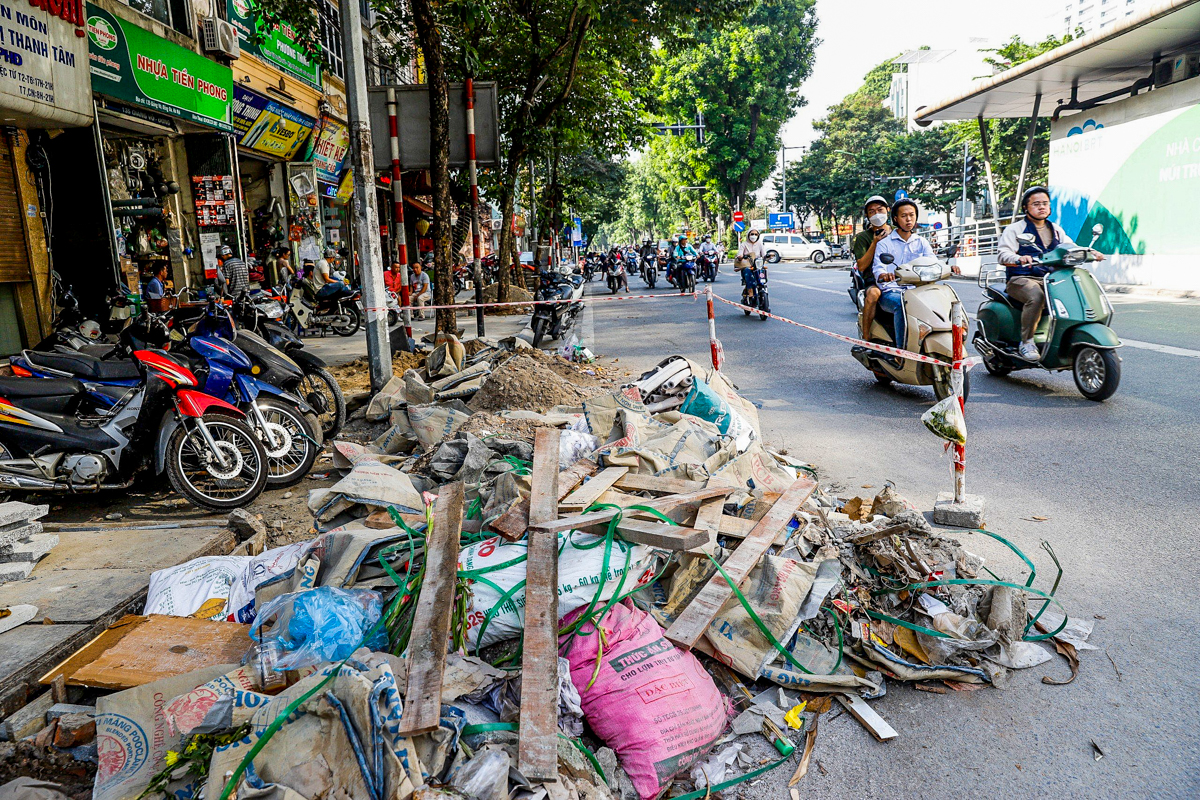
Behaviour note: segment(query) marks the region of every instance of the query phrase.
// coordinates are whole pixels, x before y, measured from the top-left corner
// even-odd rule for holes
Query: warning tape
[[[959,362],[950,362],[897,348],[847,336],[808,325],[774,314],[730,300],[713,293],[713,298],[729,305],[760,315],[764,314],[773,319],[852,344],[876,351],[915,361],[954,368],[959,366]],[[963,360],[960,365],[965,370],[983,362],[980,357],[971,357]]]
[[[475,304],[471,303],[447,305],[405,306],[398,307],[394,310],[425,311],[447,309],[463,310],[467,309],[552,304],[603,302],[650,299],[654,300],[686,298],[694,300],[698,296],[696,292],[688,293],[670,293],[649,295],[593,296],[588,296],[577,298],[561,298],[546,300],[510,301]]]

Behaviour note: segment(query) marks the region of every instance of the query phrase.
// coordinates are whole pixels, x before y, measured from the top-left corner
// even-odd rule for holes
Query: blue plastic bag
[[[385,650],[388,643],[386,631],[382,625],[364,642],[364,638],[381,618],[383,601],[378,593],[363,589],[345,590],[327,587],[280,595],[260,610],[250,631],[251,638],[261,643],[272,643],[279,653],[276,669],[281,671],[343,660],[361,645],[374,650]]]

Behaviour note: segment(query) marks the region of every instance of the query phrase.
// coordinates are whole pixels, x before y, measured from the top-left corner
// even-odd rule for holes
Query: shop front
[[[85,136],[92,121],[91,91],[87,68],[87,45],[83,37],[84,15],[78,0],[64,0],[53,5],[35,0],[0,0],[3,54],[0,64],[0,124],[6,129],[0,136],[0,357],[40,341],[48,333],[53,311],[51,271],[56,267],[49,244],[52,231],[50,188],[58,158],[51,143],[67,129]]]
[[[64,142],[64,146],[76,145],[77,181],[56,181],[55,248],[60,254],[60,273],[86,307],[103,309],[111,293],[140,294],[142,285],[162,266],[168,266],[169,286],[199,291],[214,273],[216,249],[224,243],[243,253],[245,235],[239,220],[230,109],[233,87],[231,70],[178,43],[190,41],[120,4],[86,4],[88,53],[97,122],[90,141]],[[85,163],[88,149],[96,155],[94,169]]]

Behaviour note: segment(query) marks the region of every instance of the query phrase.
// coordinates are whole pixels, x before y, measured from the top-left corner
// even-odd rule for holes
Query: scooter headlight
[[[922,281],[929,282],[935,281],[940,279],[942,272],[940,266],[927,265],[925,266],[914,267],[914,272]]]
[[[1068,252],[1064,258],[1064,263],[1074,265],[1084,263],[1087,257],[1087,251],[1084,249],[1078,249]]]

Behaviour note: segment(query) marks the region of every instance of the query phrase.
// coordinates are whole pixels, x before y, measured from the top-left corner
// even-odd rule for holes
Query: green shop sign
[[[238,31],[241,50],[316,88],[321,88],[320,68],[318,63],[298,44],[294,30],[286,23],[267,24],[260,19],[255,11],[253,0],[226,0],[228,19]]]
[[[140,28],[89,3],[87,7],[87,29],[92,87],[95,92],[153,110],[229,132],[233,131],[230,121],[230,101],[233,85],[232,70]]]

